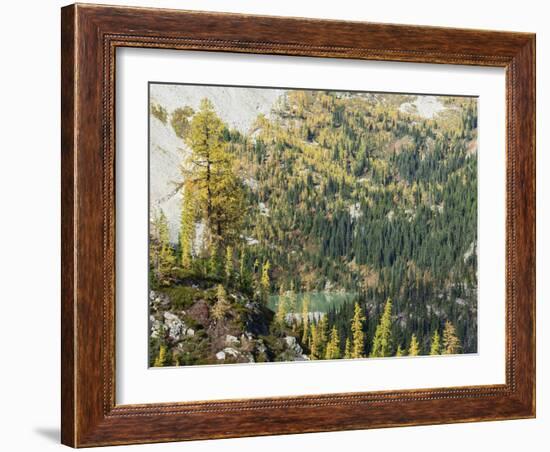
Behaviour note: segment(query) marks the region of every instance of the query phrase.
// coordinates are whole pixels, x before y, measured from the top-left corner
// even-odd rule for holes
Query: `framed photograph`
[[[533,34],[76,4],[62,8],[62,443],[78,447],[523,418],[535,417],[535,38]]]

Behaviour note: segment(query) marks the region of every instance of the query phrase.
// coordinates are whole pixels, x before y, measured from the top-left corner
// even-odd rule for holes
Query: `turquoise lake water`
[[[296,311],[300,312],[303,300],[306,295],[309,295],[310,303],[309,312],[327,312],[331,306],[337,308],[345,302],[353,300],[356,295],[355,293],[341,292],[310,292],[308,293],[300,293],[296,294],[297,298],[297,304]],[[270,295],[268,305],[272,310],[276,310],[280,295]]]

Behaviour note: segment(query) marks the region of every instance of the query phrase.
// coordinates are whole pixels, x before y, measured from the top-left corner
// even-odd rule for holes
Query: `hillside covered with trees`
[[[170,237],[168,219],[160,206],[150,205],[150,365],[157,366],[473,353],[477,351],[477,99],[462,97],[438,97],[439,109],[431,115],[421,115],[413,102],[422,96],[295,90],[288,90],[279,96],[268,114],[259,114],[248,131],[234,129],[221,119],[213,102],[205,97],[196,108],[185,104],[169,112],[163,105],[151,102],[150,115],[181,139],[180,178],[174,182],[174,190],[181,194],[177,241]]]

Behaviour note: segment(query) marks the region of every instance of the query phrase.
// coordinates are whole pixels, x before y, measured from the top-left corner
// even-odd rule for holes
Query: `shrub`
[[[151,104],[151,114],[158,119],[164,124],[168,123],[167,122],[168,114],[166,109],[160,105],[156,104]]]

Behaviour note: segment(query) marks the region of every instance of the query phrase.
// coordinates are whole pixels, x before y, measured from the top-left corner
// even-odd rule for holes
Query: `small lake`
[[[296,311],[300,312],[302,308],[302,303],[305,296],[308,295],[310,300],[309,312],[327,312],[332,307],[337,308],[347,301],[351,301],[356,297],[356,293],[342,292],[311,292],[307,293],[296,293],[297,301]],[[273,310],[276,311],[280,295],[276,294],[269,297],[268,307]]]

